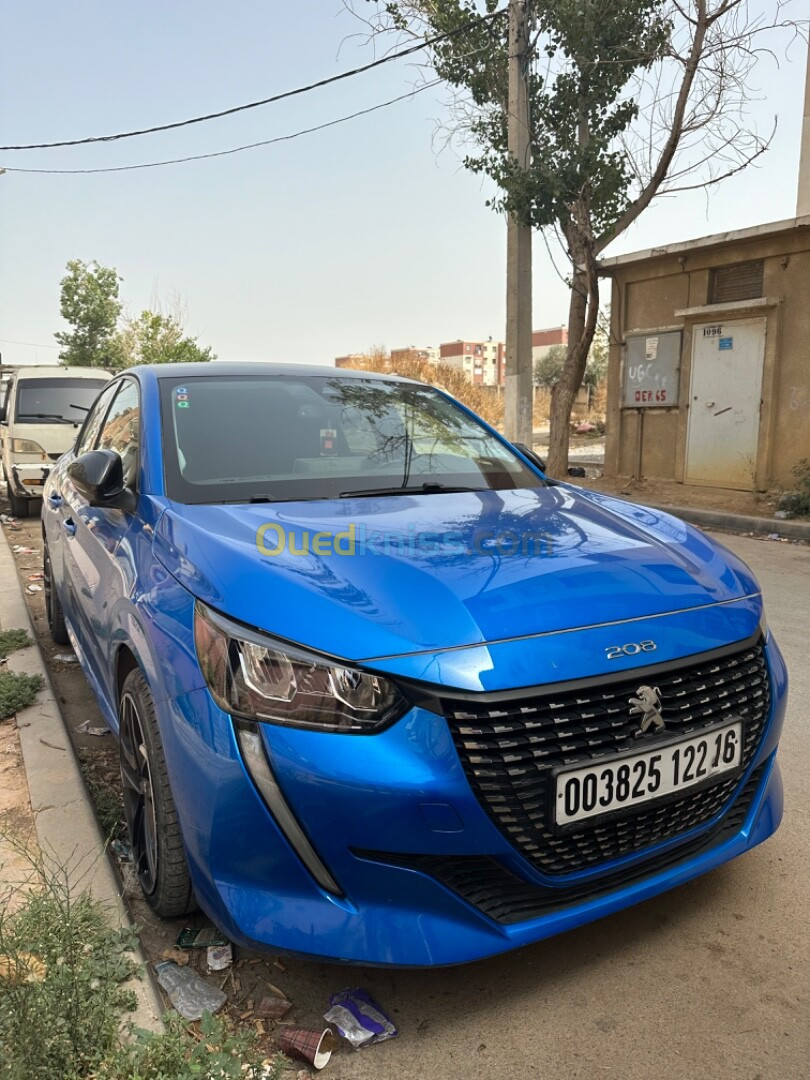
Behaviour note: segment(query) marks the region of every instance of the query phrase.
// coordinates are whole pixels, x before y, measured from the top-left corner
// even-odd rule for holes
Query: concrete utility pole
[[[505,391],[505,434],[510,440],[532,445],[533,378],[532,365],[532,229],[511,214],[508,223],[507,250],[507,297]],[[509,0],[508,149],[522,169],[528,169],[530,161],[530,137],[527,81],[528,25],[527,0]]]
[[[797,212],[798,217],[810,215],[810,47],[808,48],[808,55],[803,124],[801,144],[798,193]]]

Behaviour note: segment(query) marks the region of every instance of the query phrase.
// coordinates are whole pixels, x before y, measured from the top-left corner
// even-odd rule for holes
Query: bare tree
[[[533,157],[528,173],[516,169],[506,147],[506,24],[494,0],[344,0],[363,19],[371,36],[394,32],[425,39],[449,35],[430,46],[430,65],[453,89],[452,128],[473,147],[464,164],[494,179],[500,190],[490,204],[500,211],[520,215],[561,245],[569,261],[568,347],[564,369],[552,392],[549,473],[566,475],[571,410],[582,381],[599,314],[598,260],[604,249],[627,229],[656,197],[697,188],[709,189],[750,165],[769,148],[775,129],[758,133],[747,114],[754,69],[764,54],[772,57],[807,26],[791,16],[792,0],[775,0],[765,13],[740,0],[526,0],[533,20],[532,59],[528,73]]]

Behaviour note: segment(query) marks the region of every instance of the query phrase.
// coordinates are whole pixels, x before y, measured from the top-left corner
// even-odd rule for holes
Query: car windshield
[[[542,479],[468,414],[433,388],[417,384],[368,378],[248,375],[231,377],[197,376],[184,380],[161,378],[166,481],[168,496],[183,503],[205,503],[347,498],[372,494],[527,488],[542,486]]]
[[[17,384],[16,411],[15,420],[19,422],[43,423],[63,423],[82,424],[99,391],[108,383],[104,379],[52,377],[54,378],[20,379]]]

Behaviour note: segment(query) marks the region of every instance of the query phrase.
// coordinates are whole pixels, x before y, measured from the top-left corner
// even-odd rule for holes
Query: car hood
[[[667,514],[561,484],[534,490],[432,494],[233,506],[170,504],[160,517],[154,536],[154,555],[192,594],[234,619],[323,652],[357,661],[478,644],[656,615],[734,599],[759,591],[745,564],[701,533]]]

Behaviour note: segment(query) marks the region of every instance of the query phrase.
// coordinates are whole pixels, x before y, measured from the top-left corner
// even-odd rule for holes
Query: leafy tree
[[[164,313],[145,310],[136,318],[125,320],[124,326],[115,335],[110,343],[111,365],[119,370],[137,364],[157,364],[175,362],[205,362],[216,358],[210,346],[203,348],[198,345],[196,339],[186,334],[178,318]]]
[[[524,62],[528,84],[531,158],[527,168],[515,160],[507,146],[509,28],[497,0],[345,0],[349,7],[377,10],[365,20],[373,33],[391,30],[422,39],[451,34],[430,46],[430,62],[436,73],[455,89],[458,130],[477,148],[464,159],[467,167],[494,180],[499,192],[490,205],[559,239],[569,261],[570,295],[566,362],[552,392],[549,470],[552,475],[566,475],[570,412],[582,379],[598,322],[598,255],[636,220],[656,195],[715,184],[750,164],[770,145],[752,130],[746,117],[747,79],[762,50],[758,39],[766,30],[797,25],[782,14],[786,4],[779,0],[758,14],[741,0],[520,0],[531,27],[531,45]]]
[[[544,355],[536,360],[534,364],[534,380],[535,384],[547,389],[552,389],[559,379],[565,364],[567,350],[564,345],[558,344],[550,347]]]
[[[94,261],[87,263],[77,259],[67,262],[67,272],[61,281],[60,315],[74,328],[70,331],[59,331],[54,335],[61,348],[59,358],[64,364],[79,366],[107,366],[109,362],[108,350],[122,307],[118,298],[120,277],[115,269],[103,266]]]

